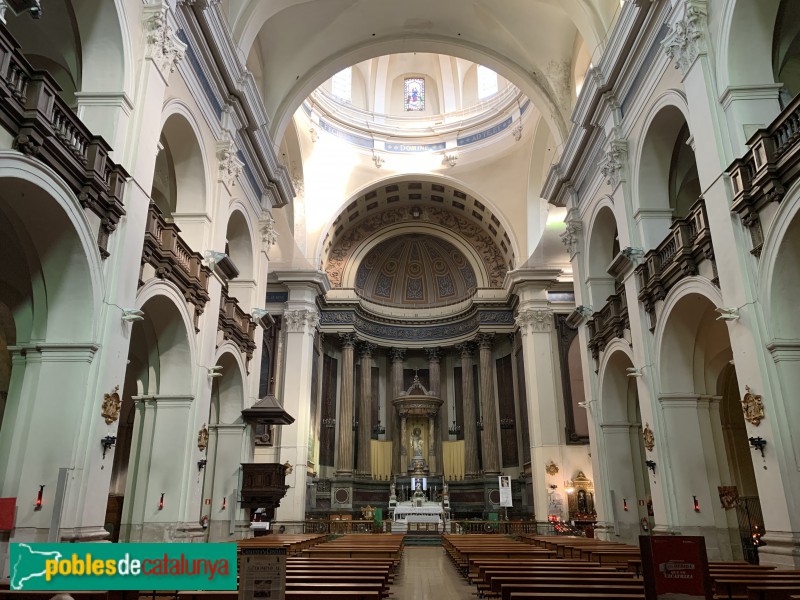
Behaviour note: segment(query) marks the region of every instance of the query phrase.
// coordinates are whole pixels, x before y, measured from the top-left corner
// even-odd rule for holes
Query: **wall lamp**
[[[204,254],[205,261],[208,268],[213,272],[215,269],[218,263],[228,256],[226,253],[211,250],[207,250]]]
[[[198,471],[202,471],[205,467],[207,463],[207,459],[203,458],[197,461]]]
[[[269,329],[275,322],[273,317],[269,313],[267,309],[259,308],[253,308],[251,312],[251,320],[256,323],[260,323],[265,329]]]
[[[655,475],[656,467],[656,462],[650,459],[649,459],[645,461],[645,463],[648,469],[651,470],[654,475]]]
[[[640,248],[632,247],[626,247],[619,252],[626,258],[630,260],[644,257],[644,250]]]
[[[216,366],[207,368],[208,372],[208,377],[211,378],[216,378],[224,376],[222,375],[224,374],[219,371],[223,368],[220,364]]]
[[[693,497],[693,505],[694,511],[699,513],[700,511],[700,507],[699,502],[696,496],[694,494]]]
[[[643,373],[642,368],[631,367],[627,368],[626,369],[628,378],[629,377],[642,377]]]
[[[749,440],[751,447],[761,452],[762,458],[765,457],[764,451],[767,441],[760,437],[750,437]]]
[[[122,309],[122,320],[128,322],[132,322],[144,320],[144,313],[142,310],[133,308],[135,309]]]
[[[166,493],[162,492],[158,503],[158,510],[163,510],[164,506],[164,498],[165,494]]]
[[[106,454],[109,449],[115,445],[117,439],[116,436],[107,435],[100,440],[101,444],[103,448],[103,452],[102,456],[104,460],[106,455]]]
[[[716,320],[720,320],[729,321],[738,320],[740,316],[738,308],[730,308],[718,307],[714,309],[719,315]]]

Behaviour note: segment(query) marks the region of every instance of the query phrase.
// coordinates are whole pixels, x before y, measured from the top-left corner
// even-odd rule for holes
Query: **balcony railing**
[[[731,179],[734,195],[733,211],[739,215],[743,223],[750,231],[754,255],[759,256],[763,242],[763,235],[758,212],[771,201],[781,202],[786,192],[800,175],[800,95],[797,95],[768,128],[758,130],[748,141],[749,152],[743,157],[734,161],[727,171]]]
[[[685,218],[675,220],[667,237],[653,250],[646,253],[641,264],[636,268],[639,290],[638,298],[650,315],[651,321],[651,328],[655,326],[655,303],[664,299],[671,288],[684,278],[698,274],[698,266],[704,260],[710,260],[712,271],[712,281],[718,285],[716,266],[704,199],[700,198],[692,207]]]
[[[187,302],[191,302],[195,307],[194,324],[199,332],[198,321],[209,299],[208,282],[210,271],[202,262],[202,256],[192,250],[180,236],[180,228],[173,223],[168,223],[154,202],[150,202],[148,213],[142,257],[142,268],[148,264],[154,268],[156,277],[167,280],[177,285]],[[142,275],[140,275],[139,286],[144,284]]]
[[[97,242],[101,256],[105,258],[109,255],[107,248],[108,238],[125,212],[123,205],[124,182],[130,177],[121,166],[116,164],[109,158],[110,146],[99,136],[93,135],[67,104],[58,94],[60,87],[46,71],[37,71],[29,64],[16,41],[6,28],[0,22],[0,124],[14,135],[14,147],[21,152],[38,159],[56,172],[69,186],[85,208],[89,209],[100,218]]]
[[[594,358],[598,359],[599,353],[603,351],[609,342],[616,338],[622,338],[625,329],[630,329],[629,314],[626,295],[624,287],[620,287],[617,292],[609,297],[606,303],[599,311],[594,313],[587,323],[589,331],[589,338],[588,346]]]
[[[248,363],[252,358],[253,352],[256,348],[255,337],[256,324],[252,319],[239,305],[237,300],[229,296],[226,288],[222,289],[218,326],[218,330],[222,332],[224,339],[233,341],[246,356]]]

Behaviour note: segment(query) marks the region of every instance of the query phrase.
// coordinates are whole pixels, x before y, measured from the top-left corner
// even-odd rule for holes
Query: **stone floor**
[[[394,583],[390,589],[392,600],[463,600],[475,597],[474,590],[460,575],[441,547],[410,547],[406,546],[403,552],[403,557],[400,569]]]

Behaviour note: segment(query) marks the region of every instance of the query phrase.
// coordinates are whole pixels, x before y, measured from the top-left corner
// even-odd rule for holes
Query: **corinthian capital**
[[[685,0],[683,17],[673,24],[668,35],[661,43],[663,50],[669,58],[675,61],[675,68],[680,70],[685,75],[699,55],[706,51],[705,38],[707,26],[707,11],[706,0]]]
[[[305,333],[313,335],[319,322],[319,312],[315,309],[300,309],[298,310],[289,310],[284,313],[284,318],[288,332],[293,333]]]
[[[219,162],[218,173],[218,179],[226,185],[230,191],[235,186],[243,168],[243,163],[237,156],[238,152],[235,144],[232,140],[228,139],[219,143],[217,147],[217,157]]]
[[[528,309],[520,310],[516,316],[515,320],[523,335],[531,333],[548,333],[552,331],[553,323],[553,310],[544,308],[542,309]]]
[[[146,56],[152,60],[158,69],[165,81],[184,57],[186,49],[186,45],[178,37],[176,32],[169,22],[169,8],[165,5],[144,7],[144,16],[146,35]]]

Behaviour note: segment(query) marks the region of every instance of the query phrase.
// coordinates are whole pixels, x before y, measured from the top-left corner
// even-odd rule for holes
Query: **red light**
[[[164,497],[165,493],[162,493],[159,501],[158,508],[159,510],[163,510],[164,504]]]
[[[227,507],[227,498],[225,497],[223,497],[222,510],[225,510]]]
[[[696,496],[693,496],[694,510],[696,512],[700,512],[700,509],[699,502]]]
[[[623,505],[624,511],[628,511],[628,504],[626,499],[623,499]]]
[[[41,510],[42,504],[44,484],[40,485],[35,504],[35,509],[33,510]]]

